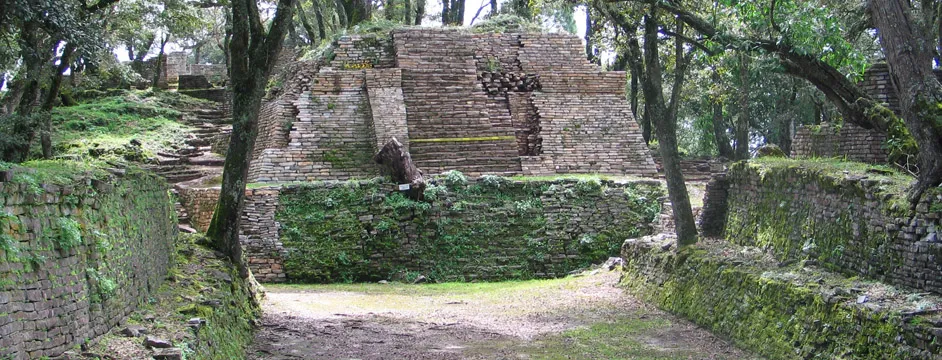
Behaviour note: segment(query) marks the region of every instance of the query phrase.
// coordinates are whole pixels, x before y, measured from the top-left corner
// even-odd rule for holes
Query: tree
[[[893,10],[883,5],[901,7],[895,0],[890,3],[870,2],[868,7],[855,7],[858,3],[821,0],[814,2],[788,1],[782,0],[769,3],[753,0],[736,2],[737,13],[733,20],[741,21],[746,31],[730,31],[731,26],[718,27],[684,7],[677,0],[622,0],[632,2],[649,3],[672,14],[699,33],[705,41],[696,43],[698,47],[705,47],[707,42],[726,48],[776,56],[781,69],[787,74],[803,79],[815,86],[840,113],[844,121],[865,128],[888,134],[890,138],[906,139],[913,138],[919,147],[919,171],[918,182],[910,195],[910,201],[916,201],[926,189],[942,184],[942,161],[933,160],[942,158],[942,137],[931,111],[924,110],[921,117],[912,115],[902,123],[895,116],[857,86],[837,67],[851,67],[858,70],[866,64],[848,39],[857,38],[872,22],[887,32],[895,34],[888,39],[892,44],[883,44],[889,62],[898,82],[908,82],[912,87],[900,93],[909,92],[910,109],[929,109],[934,103],[934,95],[925,96],[926,107],[916,106],[913,88],[932,92],[931,78],[920,75],[926,70],[898,70],[904,68],[915,69],[915,67],[896,63],[912,61],[919,66],[926,67],[923,53],[931,53],[927,38],[935,39],[937,32],[915,30],[908,5],[901,10]],[[840,9],[850,14],[873,13],[857,22],[846,21],[826,12]],[[920,51],[906,51],[907,42],[901,34],[923,35],[914,38]],[[843,26],[842,22],[851,22],[851,26]],[[905,80],[906,77],[925,80]],[[899,52],[911,55],[897,56]]]
[[[279,0],[275,13],[268,30],[264,29],[255,0],[231,0],[232,37],[229,43],[230,55],[229,77],[232,90],[232,105],[233,123],[229,146],[223,169],[222,187],[216,209],[207,233],[217,248],[225,252],[238,267],[242,277],[249,277],[248,269],[242,257],[242,248],[239,240],[241,213],[243,206],[247,175],[258,130],[258,117],[266,85],[282,47],[285,36],[291,24],[296,0]]]
[[[678,238],[678,246],[687,246],[695,243],[697,239],[697,231],[684,178],[680,165],[680,158],[678,153],[676,131],[677,103],[684,80],[684,76],[690,57],[686,56],[682,41],[676,37],[674,54],[675,58],[674,81],[669,102],[665,104],[661,81],[662,77],[658,45],[659,27],[657,19],[657,8],[652,6],[651,10],[644,18],[644,61],[646,75],[643,82],[643,89],[646,106],[651,118],[656,124],[656,132],[668,189],[668,194],[672,208],[676,234]],[[677,34],[683,34],[683,26],[678,22]]]
[[[903,120],[919,147],[919,170],[918,183],[911,193],[910,201],[915,204],[926,190],[942,183],[942,87],[932,70],[933,45],[929,29],[915,22],[908,1],[898,0],[882,0],[870,2],[870,11],[889,65],[894,86],[899,94]]]
[[[459,26],[463,24],[465,3],[465,0],[442,0],[442,25],[450,25]]]

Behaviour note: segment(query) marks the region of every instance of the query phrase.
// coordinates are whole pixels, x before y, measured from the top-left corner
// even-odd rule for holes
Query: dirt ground
[[[268,288],[263,324],[248,354],[248,359],[743,359],[756,358],[688,322],[647,306],[615,286],[620,272],[596,271],[585,276],[551,280],[492,283],[460,283],[422,285],[384,284],[273,286]]]

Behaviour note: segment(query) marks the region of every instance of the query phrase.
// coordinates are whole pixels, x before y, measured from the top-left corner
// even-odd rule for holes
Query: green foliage
[[[52,114],[52,120],[54,128],[53,143],[58,156],[82,159],[98,159],[145,162],[154,157],[158,151],[172,152],[174,147],[181,147],[191,128],[176,121],[181,117],[181,113],[172,108],[182,106],[199,106],[204,103],[180,94],[159,91],[133,92],[124,92],[117,94],[90,98],[76,106],[55,108]],[[131,140],[136,140],[142,143],[141,147],[130,145]]]
[[[355,25],[350,33],[357,34],[371,34],[384,36],[388,36],[392,31],[404,27],[401,23],[385,19],[374,19],[369,21],[365,21]]]
[[[453,172],[431,179],[425,191],[425,201],[413,201],[399,192],[389,192],[390,184],[373,182],[351,182],[339,184],[315,184],[291,188],[282,192],[276,220],[281,224],[281,240],[287,250],[284,265],[289,281],[318,283],[364,281],[400,278],[419,272],[433,281],[452,280],[469,280],[469,274],[491,279],[522,279],[544,276],[562,275],[573,269],[596,263],[616,253],[623,239],[650,232],[649,223],[660,209],[656,201],[633,198],[656,199],[663,191],[657,183],[638,184],[628,193],[610,191],[598,182],[587,181],[589,192],[555,190],[545,182],[514,182],[498,177],[485,177],[472,183],[459,173]],[[619,215],[598,215],[594,209],[610,201],[615,202]],[[578,207],[586,212],[558,210],[556,204]],[[562,228],[548,228],[548,217],[553,217],[554,225]],[[553,257],[559,254],[577,255],[561,259]],[[545,212],[546,200],[554,210]],[[581,226],[582,221],[600,225]]]
[[[461,172],[457,170],[450,170],[444,174],[445,176],[444,182],[447,187],[451,189],[457,189],[466,186],[468,182],[467,177]]]
[[[577,182],[575,188],[580,194],[599,194],[602,190],[602,183],[597,179],[591,178],[589,179],[582,179]]]
[[[540,33],[542,30],[538,23],[531,21],[517,15],[505,14],[498,14],[476,24],[469,29],[475,33]]]
[[[98,269],[92,268],[86,268],[86,276],[89,280],[89,284],[93,287],[90,293],[90,298],[92,303],[102,303],[115,295],[118,286],[114,279],[101,274]]]
[[[25,148],[29,145],[27,131],[39,125],[40,121],[38,115],[25,116],[14,114],[0,115],[0,156],[6,157],[6,154],[13,153]],[[15,159],[11,157],[9,160],[23,160],[21,159]]]
[[[448,195],[448,189],[444,186],[433,184],[428,184],[425,189],[423,193],[425,201],[434,202],[438,200],[443,199]]]
[[[81,245],[82,241],[81,228],[79,223],[71,218],[65,217],[61,217],[56,220],[59,231],[59,235],[54,237],[55,244],[57,248],[64,251],[68,251]]]

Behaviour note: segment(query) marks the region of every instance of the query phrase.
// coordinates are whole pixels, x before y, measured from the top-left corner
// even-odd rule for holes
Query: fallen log
[[[399,189],[405,193],[410,198],[414,200],[422,200],[426,185],[422,171],[415,166],[408,151],[404,147],[396,138],[391,138],[373,158],[374,161],[381,166],[381,173],[388,176],[395,182],[400,185]]]

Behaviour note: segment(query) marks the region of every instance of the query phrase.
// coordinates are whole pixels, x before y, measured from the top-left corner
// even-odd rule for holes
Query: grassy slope
[[[157,91],[118,91],[84,100],[75,106],[55,108],[53,112],[53,139],[56,156],[60,157],[84,160],[96,158],[108,160],[137,160],[154,157],[158,151],[172,151],[173,147],[183,145],[186,135],[192,128],[178,122],[182,115],[177,109],[200,106],[204,101],[176,93]],[[140,140],[143,152],[134,151],[127,148],[132,139]],[[38,144],[34,144],[34,157],[39,151]]]

